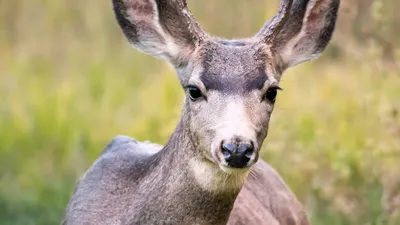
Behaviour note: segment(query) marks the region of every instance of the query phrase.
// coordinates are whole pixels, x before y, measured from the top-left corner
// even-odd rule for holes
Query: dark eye
[[[270,87],[268,91],[266,92],[265,97],[268,100],[273,103],[276,101],[277,93],[278,89],[279,90],[281,89],[278,87]]]
[[[190,98],[193,100],[197,100],[203,97],[203,95],[200,89],[194,86],[189,86],[188,89]]]

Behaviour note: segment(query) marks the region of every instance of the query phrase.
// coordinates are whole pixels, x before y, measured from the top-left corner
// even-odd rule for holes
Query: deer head
[[[213,37],[204,32],[188,10],[186,0],[113,0],[114,10],[119,24],[130,43],[139,50],[168,62],[176,69],[179,80],[186,93],[183,115],[185,126],[190,132],[191,138],[198,154],[218,166],[227,173],[238,168],[245,170],[257,161],[259,150],[268,132],[268,126],[276,98],[282,73],[288,68],[303,62],[317,58],[325,48],[330,40],[335,27],[337,11],[339,6],[339,0],[281,0],[279,12],[265,24],[255,36],[245,39],[229,40]]]

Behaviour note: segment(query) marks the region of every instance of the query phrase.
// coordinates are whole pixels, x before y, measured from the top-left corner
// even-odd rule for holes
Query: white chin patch
[[[243,186],[245,180],[249,172],[249,169],[245,169],[230,168],[219,165],[216,164],[207,160],[191,159],[189,163],[193,175],[198,185],[202,187],[204,190],[217,192],[236,191],[240,190]]]

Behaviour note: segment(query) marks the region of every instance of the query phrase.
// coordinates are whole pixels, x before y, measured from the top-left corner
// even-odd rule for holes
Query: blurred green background
[[[122,35],[111,9],[111,1],[79,0],[0,0],[0,225],[59,224],[65,207],[78,178],[92,163],[112,137],[118,134],[126,134],[142,140],[164,143],[172,132],[180,115],[183,93],[172,69],[164,63],[133,50]],[[400,2],[395,0],[342,0],[337,30],[328,49],[321,59],[287,70],[280,85],[286,90],[280,93],[263,151],[263,158],[278,170],[306,208],[314,225],[344,224],[368,225],[377,224],[400,224],[400,13],[396,12],[400,7]],[[188,0],[190,8],[205,30],[215,35],[227,37],[245,37],[255,34],[266,19],[277,11],[278,0],[234,0],[202,1]]]

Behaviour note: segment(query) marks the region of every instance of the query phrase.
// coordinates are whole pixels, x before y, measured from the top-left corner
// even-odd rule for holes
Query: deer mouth
[[[219,164],[219,167],[224,173],[232,175],[237,175],[244,174],[248,172],[249,172],[250,168],[251,167],[237,168],[226,166],[222,166],[224,165]]]

